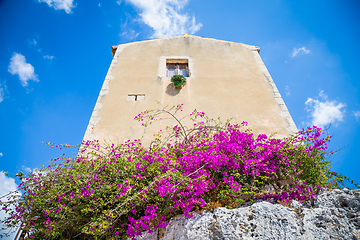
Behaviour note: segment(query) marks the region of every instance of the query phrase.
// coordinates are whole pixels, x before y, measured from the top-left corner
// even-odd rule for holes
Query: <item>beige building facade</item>
[[[83,140],[105,140],[115,143],[122,143],[127,140],[139,139],[143,136],[144,130],[140,123],[134,120],[134,116],[145,110],[162,108],[160,106],[183,104],[185,110],[178,116],[181,118],[196,109],[205,113],[212,118],[220,118],[224,121],[229,118],[236,118],[238,122],[246,121],[256,134],[264,133],[282,137],[295,133],[297,129],[291,116],[277,88],[259,54],[259,47],[238,43],[187,35],[182,36],[148,40],[112,46],[113,59],[104,82]],[[163,120],[151,126],[144,137],[144,142],[149,142],[157,131],[175,123],[173,120]],[[172,74],[181,74],[187,77],[187,84],[181,89],[176,89],[170,79]],[[190,125],[189,120],[185,118],[184,125]]]

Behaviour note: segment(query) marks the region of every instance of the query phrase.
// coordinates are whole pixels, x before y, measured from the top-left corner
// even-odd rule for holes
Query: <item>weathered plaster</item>
[[[140,124],[134,121],[133,117],[144,110],[161,108],[156,102],[160,102],[162,106],[184,104],[184,112],[179,117],[189,114],[195,109],[206,112],[209,117],[225,119],[235,117],[239,122],[247,121],[255,134],[263,133],[268,134],[276,133],[276,137],[284,137],[296,132],[296,127],[274,82],[259,55],[259,47],[244,44],[186,35],[171,38],[155,39],[112,46],[114,57],[95,106],[84,140],[98,139],[109,140],[117,143],[121,143],[128,139],[140,138],[144,131]],[[189,67],[191,74],[187,79],[187,84],[180,90],[175,89],[166,74],[166,59],[188,59]],[[150,126],[143,141],[147,143],[151,140],[154,133],[168,125],[175,123],[170,120],[163,120]],[[128,101],[128,94],[145,94],[143,101]],[[185,119],[184,124],[189,126],[191,122]]]
[[[117,47],[115,51],[116,51],[115,55],[114,55],[103,84],[96,103],[92,114],[87,128],[83,139],[86,140],[92,140],[99,139],[100,136],[93,133],[93,131],[100,119],[99,112],[102,107],[101,99],[109,92],[109,81],[110,81],[115,78],[112,75],[112,70],[116,63],[117,63],[117,59],[125,45],[119,47],[118,47]]]
[[[272,88],[275,100],[281,109],[281,112],[278,114],[285,119],[287,124],[287,128],[290,134],[295,134],[298,130],[281,96],[281,95],[272,78],[261,58],[258,50],[254,50],[253,53],[256,60],[258,64],[264,75],[268,81],[268,82]]]

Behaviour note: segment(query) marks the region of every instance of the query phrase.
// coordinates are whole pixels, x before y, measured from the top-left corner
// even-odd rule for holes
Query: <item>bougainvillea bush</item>
[[[267,200],[276,203],[289,202],[294,199],[303,202],[315,197],[319,190],[326,188],[340,187],[345,177],[330,171],[330,162],[326,160],[326,149],[331,137],[323,135],[322,129],[315,127],[301,130],[296,134],[284,139],[271,138],[263,134],[256,136],[247,127],[245,122],[240,124],[210,119],[203,113],[195,110],[190,116],[193,121],[193,128],[186,128],[176,116],[177,111],[181,111],[181,105],[168,109],[145,111],[135,117],[145,127],[167,114],[172,115],[178,124],[167,129],[169,135],[157,134],[150,146],[143,146],[141,140],[131,141],[118,145],[102,143],[98,141],[84,141],[76,157],[56,159],[47,167],[27,175],[19,174],[22,179],[19,189],[23,194],[10,197],[1,203],[2,209],[7,211],[9,217],[2,222],[9,227],[18,226],[29,229],[29,239],[117,239],[134,238],[144,232],[166,227],[168,219],[178,214],[192,215],[191,211],[199,211],[220,206],[231,208],[237,207],[246,201]]]

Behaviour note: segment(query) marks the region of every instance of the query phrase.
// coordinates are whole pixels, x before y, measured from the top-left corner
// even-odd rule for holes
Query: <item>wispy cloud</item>
[[[55,56],[46,55],[42,57],[45,59],[49,59],[52,60],[54,57]]]
[[[139,32],[137,33],[136,34],[135,30],[131,29],[128,27],[127,26],[127,20],[125,23],[121,25],[121,33],[119,34],[120,36],[128,38],[129,40],[133,40],[136,39],[139,34]]]
[[[303,47],[299,48],[294,48],[293,51],[292,56],[293,58],[300,54],[300,55],[309,54],[310,52],[311,51],[305,48],[306,47]]]
[[[322,101],[318,99],[308,98],[306,102],[305,103],[312,119],[312,123],[310,124],[320,127],[324,127],[326,124],[333,123],[336,121],[342,121],[344,116],[345,109],[342,108],[346,107],[346,104],[339,102],[335,100],[330,101],[324,93],[325,92],[321,91],[320,90],[319,97],[323,99]]]
[[[132,40],[136,39],[139,34],[139,32],[137,33],[136,34],[135,30],[129,30],[124,32],[123,31],[120,35],[120,36],[124,36],[129,39]]]
[[[32,169],[23,165],[21,168],[23,170],[27,172],[31,172],[32,170]]]
[[[38,52],[42,54],[45,54],[40,47],[39,41],[34,38],[35,39],[32,39],[28,40],[28,45],[29,47],[34,49]],[[48,59],[52,60],[54,57],[55,56],[47,55],[48,54],[44,55],[43,56],[44,59]]]
[[[73,0],[38,0],[38,2],[44,2],[48,4],[50,8],[51,7],[52,7],[57,10],[64,10],[67,14],[72,13],[72,8],[76,7],[75,6],[73,3]]]
[[[135,6],[141,11],[140,16],[142,21],[146,24],[150,26],[154,31],[153,38],[158,38],[165,37],[174,36],[186,33],[192,34],[196,32],[201,28],[202,24],[195,21],[195,16],[191,17],[186,14],[180,14],[179,11],[187,4],[188,0],[125,0],[131,3]]]
[[[0,152],[0,157],[4,156],[2,155],[4,154]]]
[[[353,111],[353,114],[356,118],[357,121],[360,117],[360,111]]]
[[[4,100],[5,94],[5,89],[7,89],[0,84],[0,103]],[[0,153],[0,158],[2,155],[2,153]]]
[[[119,6],[120,5],[122,1],[121,0],[117,0],[116,2]]]
[[[28,42],[29,46],[29,47],[37,45],[37,41],[34,39],[29,40],[29,44]]]
[[[290,90],[289,86],[286,86],[285,88],[286,92],[286,96],[290,96],[291,94],[290,95]]]
[[[37,76],[34,71],[34,67],[29,63],[27,63],[25,57],[21,54],[17,53],[13,53],[13,55],[10,61],[10,64],[8,68],[8,72],[9,72],[13,75],[17,74],[19,77],[22,86],[28,86],[28,81],[31,80],[36,81],[34,82],[39,82]]]

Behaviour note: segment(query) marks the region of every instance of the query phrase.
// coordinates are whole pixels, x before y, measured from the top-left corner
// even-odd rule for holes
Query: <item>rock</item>
[[[300,209],[303,205],[299,202],[295,200],[294,199],[290,205],[291,208],[296,209]]]
[[[360,190],[353,190],[344,189],[324,192],[313,201],[313,207],[302,204],[296,201],[292,201],[290,208],[277,204],[273,204],[265,201],[256,203],[250,206],[241,207],[236,209],[227,209],[222,207],[215,209],[213,213],[206,211],[202,213],[193,213],[193,217],[187,218],[182,215],[172,218],[163,233],[162,240],[171,240],[175,239],[184,240],[203,240],[262,239],[302,239],[306,240],[317,239],[360,239]],[[153,240],[152,235],[147,238],[137,238],[138,240],[143,239]]]
[[[343,191],[348,194],[350,193],[350,190],[348,188],[344,188]]]
[[[158,238],[158,230],[157,230],[155,231],[154,231],[151,233],[146,232],[142,233],[142,235],[141,236],[137,236],[136,239],[139,240],[157,240]],[[129,239],[131,239],[130,237]]]
[[[176,216],[175,218],[171,219],[169,223],[164,232],[163,240],[174,240],[172,239],[186,240],[190,238],[187,236],[195,236],[190,239],[201,239],[205,240],[216,239],[221,236],[221,232],[219,232],[219,227],[216,220],[214,215],[210,212],[205,212],[201,214],[193,213],[193,217],[187,218],[183,215]]]
[[[223,238],[228,239],[270,239],[275,237],[273,236],[281,236],[285,239],[295,239],[300,236],[299,229],[297,225],[297,220],[296,213],[290,209],[281,205],[277,205],[266,202],[261,202],[246,208],[240,208],[232,210],[224,208],[219,208],[215,209],[214,214],[220,226]]]

